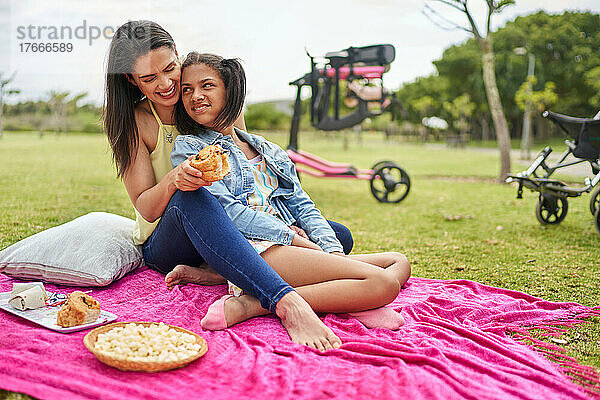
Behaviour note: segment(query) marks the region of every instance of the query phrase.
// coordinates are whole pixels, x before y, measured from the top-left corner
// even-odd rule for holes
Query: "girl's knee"
[[[410,263],[408,259],[404,254],[397,252],[390,252],[389,255],[393,260],[394,264],[398,265],[398,272],[397,279],[400,286],[404,285],[411,275],[411,267]]]
[[[386,252],[385,254],[393,260],[394,262],[399,263],[408,263],[408,261],[407,257],[403,254],[399,252]]]
[[[378,274],[376,279],[377,283],[376,284],[377,288],[375,289],[379,295],[382,302],[382,306],[390,303],[394,301],[397,297],[399,295],[400,287],[397,277],[392,274],[381,271],[382,273]]]

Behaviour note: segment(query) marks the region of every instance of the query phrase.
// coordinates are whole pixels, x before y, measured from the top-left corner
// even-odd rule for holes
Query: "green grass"
[[[12,392],[7,391],[0,389],[0,400],[21,400],[32,399],[32,397],[23,394]]]
[[[396,205],[379,204],[371,195],[367,181],[301,177],[304,187],[326,216],[351,228],[356,242],[354,252],[401,251],[413,262],[413,276],[444,279],[470,279],[486,284],[520,291],[552,301],[573,301],[590,306],[600,305],[600,258],[599,237],[588,209],[589,195],[571,199],[567,219],[559,226],[542,228],[534,216],[537,194],[526,191],[522,200],[517,200],[515,186],[495,184],[499,164],[496,152],[468,149],[448,149],[444,146],[396,142],[385,143],[379,134],[365,133],[361,144],[354,136],[302,133],[299,147],[332,161],[350,162],[358,167],[369,168],[376,160],[393,159],[409,172],[412,182],[411,194],[401,203]],[[40,139],[36,134],[7,134],[0,142],[0,249],[37,232],[92,211],[105,211],[133,217],[132,209],[122,183],[115,178],[105,137],[90,135],[46,136]],[[582,363],[600,369],[600,318],[594,318],[590,324],[583,324],[566,334],[568,352]],[[269,134],[269,138],[285,147],[288,137],[284,134]],[[523,166],[515,166],[516,173]]]

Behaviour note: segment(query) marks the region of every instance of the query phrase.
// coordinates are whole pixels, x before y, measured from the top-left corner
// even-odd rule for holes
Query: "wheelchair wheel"
[[[385,165],[389,165],[398,166],[396,163],[390,160],[383,160],[375,163],[371,168],[371,170],[375,171],[376,170],[382,166]]]
[[[598,233],[600,233],[600,208],[597,208],[594,216],[595,224],[596,230],[597,228]]]
[[[408,194],[410,190],[410,179],[407,173],[401,168],[395,164],[384,164],[376,169],[370,179],[370,188],[373,195],[379,202],[386,203],[397,203],[403,200]]]
[[[536,216],[541,225],[551,225],[560,224],[566,216],[568,211],[568,203],[567,199],[547,194],[542,194],[539,198],[536,208]]]
[[[595,215],[597,209],[600,201],[600,185],[591,195],[590,200],[590,204],[589,204],[592,215]]]

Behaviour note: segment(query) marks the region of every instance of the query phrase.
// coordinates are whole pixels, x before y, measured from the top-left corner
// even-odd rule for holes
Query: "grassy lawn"
[[[470,279],[489,285],[517,290],[552,301],[573,301],[590,306],[600,305],[600,237],[594,228],[593,219],[588,209],[589,195],[571,199],[567,219],[559,226],[544,228],[539,225],[534,214],[538,194],[525,191],[523,200],[516,200],[516,186],[495,184],[499,164],[496,152],[467,149],[449,149],[444,146],[396,142],[387,143],[377,134],[364,133],[361,144],[353,134],[347,136],[307,133],[300,136],[300,147],[332,161],[350,162],[359,167],[368,168],[376,161],[386,159],[396,160],[409,174],[413,183],[410,194],[402,203],[395,205],[380,204],[371,196],[367,181],[302,177],[303,185],[327,218],[343,223],[352,229],[355,239],[354,253],[397,250],[407,254],[413,265],[413,276],[444,279]],[[106,141],[102,135],[37,136],[23,133],[8,133],[0,141],[0,249],[39,231],[64,222],[91,211],[106,211],[133,218],[132,209],[122,183],[115,178]],[[600,317],[565,334],[567,352],[582,363],[600,369]],[[286,147],[288,137],[284,134],[271,133],[268,138]],[[524,165],[515,165],[514,172],[520,171]]]

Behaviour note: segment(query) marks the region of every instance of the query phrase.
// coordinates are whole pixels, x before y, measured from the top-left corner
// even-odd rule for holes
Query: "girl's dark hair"
[[[175,44],[172,36],[159,25],[151,21],[141,20],[127,22],[117,29],[112,39],[108,53],[105,92],[105,100],[103,116],[104,127],[113,153],[113,159],[117,168],[117,174],[121,178],[134,160],[138,144],[138,130],[135,120],[134,107],[145,97],[139,88],[126,79],[132,76],[134,66],[138,58],[157,48],[166,47],[175,51]]]
[[[195,52],[191,52],[186,57],[182,64],[181,68],[182,76],[185,69],[191,65],[204,64],[214,69],[223,81],[226,91],[226,99],[224,107],[217,116],[211,129],[218,131],[233,124],[242,112],[246,93],[246,78],[244,70],[238,59],[225,59],[220,56],[212,54],[202,54]],[[180,98],[175,108],[175,119],[177,130],[183,134],[191,134],[196,133],[201,129],[206,128],[196,122],[187,114],[181,98]]]

